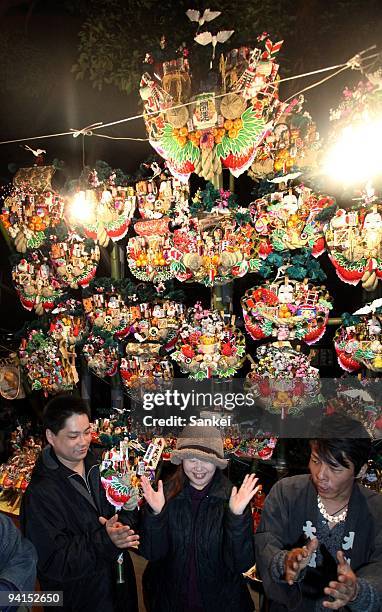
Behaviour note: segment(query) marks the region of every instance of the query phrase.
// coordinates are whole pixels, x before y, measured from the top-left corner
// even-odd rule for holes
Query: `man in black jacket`
[[[123,513],[118,517],[107,500],[100,481],[98,464],[89,451],[91,439],[91,429],[86,405],[81,399],[68,395],[56,397],[47,404],[44,413],[45,432],[49,444],[43,451],[33,471],[31,482],[25,494],[21,510],[21,523],[24,533],[35,545],[38,555],[38,576],[42,590],[63,591],[64,612],[123,612],[137,612],[137,599],[134,569],[127,548],[137,545],[139,538],[131,528],[133,514]],[[124,583],[117,585],[117,569],[123,557]]]

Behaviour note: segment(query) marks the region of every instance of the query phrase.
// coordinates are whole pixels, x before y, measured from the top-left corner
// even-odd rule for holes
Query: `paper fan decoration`
[[[172,174],[187,182],[192,171],[209,180],[225,166],[234,176],[238,176],[248,169],[255,157],[257,149],[284,107],[277,99],[277,80],[278,66],[275,60],[283,42],[272,43],[268,38],[264,44],[264,50],[245,47],[233,50],[220,60],[221,88],[219,97],[209,90],[192,95],[193,87],[188,59],[180,57],[156,66],[156,72],[152,75],[147,72],[141,77],[140,94],[145,106],[145,123],[150,143],[157,153],[165,159]],[[195,40],[201,44],[217,45],[219,35],[230,35],[233,31],[221,31],[215,36],[208,32],[197,34]],[[275,106],[280,108],[276,113]]]
[[[363,366],[370,370],[377,372],[382,372],[382,320],[380,300],[377,300],[367,305],[349,317],[348,315],[343,317],[344,323],[338,329],[335,336],[334,344],[337,355],[338,362],[342,369],[349,372],[358,371]]]
[[[204,310],[199,303],[188,310],[186,323],[181,327],[175,351],[171,354],[171,358],[179,364],[182,372],[188,374],[190,378],[201,380],[214,377],[221,378],[228,378],[234,376],[242,364],[245,356],[245,340],[243,336],[234,326],[234,317],[224,315],[221,311]]]
[[[82,351],[88,366],[99,378],[112,377],[117,373],[119,360],[119,345],[113,338],[113,336],[105,332],[98,331],[96,332],[93,331],[88,337]]]
[[[64,285],[75,289],[79,287],[87,287],[91,280],[95,277],[100,257],[100,251],[98,245],[92,240],[84,240],[80,235],[73,231],[69,230],[66,235],[59,237],[53,233],[51,234],[50,259],[55,269],[55,273]]]
[[[153,282],[157,283],[166,281],[174,277],[174,273],[171,267],[171,261],[170,252],[172,248],[172,240],[169,227],[169,218],[163,217],[162,219],[156,220],[146,220],[135,223],[134,230],[139,235],[129,239],[126,249],[129,268],[133,275],[140,280]]]
[[[64,294],[64,284],[53,268],[48,258],[40,251],[33,251],[29,253],[14,266],[12,270],[12,278],[17,292],[23,307],[29,310],[35,309],[36,313],[40,315],[54,307],[54,302]]]
[[[315,216],[325,208],[332,205],[334,200],[326,196],[316,194],[301,184],[296,187],[283,189],[269,194],[253,202],[250,206],[250,211],[255,229],[262,241],[262,245],[260,249],[260,256],[265,257],[273,251],[293,250],[304,247],[310,248],[314,256],[320,255],[324,250],[323,237],[320,224],[315,221]]]
[[[281,344],[263,345],[256,349],[257,362],[253,363],[252,370],[246,377],[246,388],[256,395],[259,405],[265,408],[269,412],[280,415],[284,418],[289,415],[294,416],[300,415],[304,409],[316,400],[320,390],[319,371],[311,366],[309,358],[302,353],[294,350],[287,342],[286,346]]]
[[[324,334],[332,305],[330,297],[324,286],[316,286],[306,280],[298,281],[285,277],[276,281],[270,281],[247,291],[241,300],[246,330],[254,340],[260,340],[271,336],[276,337],[281,341],[296,339],[305,341],[309,345],[319,341]]]
[[[378,285],[378,281],[382,276],[382,205],[375,202],[366,206],[366,202],[362,202],[358,209],[347,210],[342,208],[337,208],[334,215],[324,226],[324,232],[327,251],[330,259],[335,268],[338,277],[347,284],[356,285],[360,282],[366,291],[374,291]]]
[[[65,342],[62,343],[51,334],[47,334],[42,331],[32,330],[29,334],[27,338],[22,341],[19,352],[20,362],[26,374],[32,390],[42,390],[45,395],[58,393],[72,390],[78,381],[78,376],[75,365],[75,352],[74,347],[69,345]]]
[[[55,169],[51,166],[37,166],[32,168],[22,168],[17,171],[13,180],[13,186],[9,195],[2,203],[2,212],[0,220],[13,240],[17,251],[25,253],[27,249],[37,249],[47,240],[45,232],[47,228],[56,226],[62,218],[64,209],[64,199],[51,188],[51,180]]]

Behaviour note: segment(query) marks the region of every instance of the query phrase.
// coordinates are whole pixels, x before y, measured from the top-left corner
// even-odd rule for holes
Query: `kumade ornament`
[[[113,339],[112,335],[105,332],[97,331],[93,331],[88,337],[83,347],[82,352],[89,368],[94,374],[100,378],[111,377],[117,373],[119,361],[119,346],[117,341]]]
[[[336,271],[338,277],[347,284],[356,285],[360,282],[366,291],[374,291],[377,287],[379,279],[382,278],[382,205],[374,200],[374,195],[371,203],[367,205],[363,200],[358,208],[346,209],[338,207],[329,221],[324,224],[324,230],[325,242],[329,257]]]
[[[134,226],[134,230],[138,235],[130,238],[126,247],[128,264],[131,272],[138,280],[149,281],[156,283],[163,282],[174,277],[174,273],[171,267],[171,259],[170,252],[172,248],[172,239],[169,226],[169,217],[164,217],[157,220],[146,220],[138,221]]]
[[[40,315],[54,307],[54,302],[63,295],[65,284],[56,272],[53,267],[50,260],[41,250],[30,252],[15,265],[12,270],[12,279],[23,307],[29,310],[35,309],[36,313]]]
[[[37,330],[29,331],[28,338],[23,339],[19,351],[20,362],[26,374],[32,389],[37,391],[42,390],[45,395],[69,391],[73,389],[79,380],[75,365],[75,358],[76,356],[74,346],[61,341],[52,334]]]
[[[254,340],[260,340],[272,336],[281,341],[297,339],[302,340],[309,345],[319,341],[325,332],[332,304],[330,296],[324,286],[316,286],[306,279],[302,281],[292,280],[286,276],[275,281],[269,281],[255,288],[247,290],[241,300],[246,330]]]
[[[165,216],[173,218],[177,218],[184,210],[188,208],[189,188],[187,183],[182,182],[177,178],[165,172],[156,164],[152,164],[154,174],[152,178],[147,180],[142,180],[136,183],[135,187],[137,200],[138,209],[142,219],[159,219]]]
[[[53,233],[50,236],[51,242],[49,255],[57,276],[64,285],[75,289],[79,287],[87,287],[91,280],[95,277],[100,257],[100,253],[99,246],[92,240],[88,239],[84,240],[78,233],[72,230],[68,230],[64,240]]]
[[[190,216],[180,228],[173,231],[173,242],[174,248],[169,252],[172,259],[172,268],[177,279],[181,281],[200,282],[207,286],[223,285],[256,269],[260,266],[260,260],[255,257],[256,253],[257,235],[250,223],[244,221],[249,217],[247,210],[239,207],[234,196],[228,191],[218,190],[209,183],[204,191],[198,191],[194,197],[190,206]]]
[[[136,207],[136,195],[133,187],[127,187],[115,186],[111,181],[101,184],[98,180],[96,170],[89,175],[90,184],[88,189],[78,191],[66,205],[66,213],[68,220],[71,225],[78,223],[78,214],[84,214],[81,225],[86,236],[93,240],[98,241],[100,245],[106,247],[110,240],[118,241],[126,236]],[[86,210],[86,214],[80,212]]]
[[[293,172],[301,170],[311,170],[317,166],[317,159],[320,148],[319,135],[310,114],[303,108],[304,98],[301,94],[298,98],[294,98],[283,110],[273,128],[266,136],[258,148],[256,157],[247,173],[255,180],[263,179],[267,174]]]
[[[116,286],[105,286],[99,285],[88,292],[87,296],[83,298],[83,302],[87,317],[92,326],[121,339],[130,333],[132,324],[136,316],[136,307],[127,305],[125,298]]]
[[[256,362],[252,361],[252,369],[246,378],[246,388],[256,395],[259,406],[264,407],[267,411],[285,418],[289,416],[299,416],[305,408],[313,403],[317,398],[320,388],[318,369],[311,367],[309,358],[299,351],[292,348],[288,342],[281,342],[269,345],[262,345],[256,349]]]
[[[280,183],[281,189],[260,198],[251,203],[250,208],[253,225],[261,241],[261,245],[259,249],[259,255],[264,258],[272,251],[294,250],[305,247],[310,248],[313,255],[317,257],[324,251],[324,242],[320,224],[316,222],[315,216],[327,207],[332,205],[334,200],[324,195],[316,194],[302,184],[295,187],[285,187],[288,177],[285,177],[284,189]],[[279,180],[274,178],[274,182]]]
[[[136,343],[128,343],[126,346],[126,357],[121,358],[120,367],[120,373],[123,384],[128,393],[135,399],[142,398],[142,394],[148,391],[154,391],[163,390],[166,386],[170,386],[174,373],[172,363],[167,355],[161,355],[159,351],[160,345],[155,343],[147,342],[142,344]]]
[[[181,327],[175,350],[170,356],[180,367],[182,372],[188,374],[191,379],[200,380],[214,377],[221,378],[228,378],[234,376],[243,363],[245,356],[245,341],[243,335],[234,326],[234,318],[216,310],[205,310],[198,302],[194,307],[190,308],[187,315],[186,323]]]
[[[382,372],[382,303],[381,299],[377,299],[359,309],[351,317],[343,316],[343,324],[337,330],[334,340],[334,344],[337,356],[338,362],[341,368],[348,372],[354,372],[360,370],[363,366],[375,372]]]
[[[29,249],[39,248],[47,239],[45,232],[46,228],[53,228],[60,222],[64,209],[64,198],[52,189],[51,180],[55,170],[53,166],[38,166],[31,168],[23,168],[18,170],[15,175],[10,193],[3,201],[0,219],[3,225],[13,240],[17,251],[24,253]]]
[[[245,48],[235,49],[220,59],[219,67],[221,78],[221,88],[214,91],[206,86],[200,90],[197,83],[193,83],[188,59],[182,50],[183,56],[156,66],[154,76],[144,73],[140,86],[140,94],[144,102],[146,128],[151,145],[166,161],[170,172],[186,182],[193,171],[209,181],[226,166],[234,176],[238,176],[248,169],[256,155],[257,148],[273,125],[277,115],[274,111],[273,106],[281,106],[276,96],[278,66],[275,59],[283,41],[274,44],[268,38],[264,44],[264,50]],[[215,47],[224,43],[233,35],[233,30],[220,30],[216,34],[206,31],[196,34],[195,41],[202,46],[212,46],[211,65],[215,60]],[[239,54],[242,60],[239,64],[235,60]],[[235,78],[232,69],[234,65],[236,69]]]

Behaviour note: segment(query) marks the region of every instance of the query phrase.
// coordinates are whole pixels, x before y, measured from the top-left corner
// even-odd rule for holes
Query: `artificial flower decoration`
[[[42,390],[45,395],[58,393],[68,391],[73,389],[79,380],[75,365],[75,359],[76,355],[73,345],[68,344],[57,339],[57,334],[46,333],[41,330],[33,330],[29,332],[27,339],[23,339],[19,351],[20,362],[26,374],[32,390]]]
[[[86,340],[82,352],[87,362],[88,367],[100,378],[111,377],[117,373],[119,360],[119,345],[112,335],[106,332],[99,330],[93,331]]]
[[[249,219],[248,211],[239,207],[235,196],[228,191],[215,189],[210,182],[204,191],[198,191],[190,204],[190,217],[182,227],[174,231],[173,238],[174,249],[169,253],[173,259],[172,268],[177,279],[181,281],[199,282],[208,286],[221,285],[231,281],[235,278],[243,276],[249,271],[259,270],[262,261],[256,256],[256,247],[257,235],[252,226],[248,223]]]
[[[55,170],[53,166],[24,168],[17,171],[13,180],[13,186],[9,196],[4,199],[0,219],[3,225],[13,240],[17,251],[24,253],[29,249],[37,249],[46,241],[47,237],[44,231],[57,225],[62,218],[64,207],[64,199],[51,188],[51,179]]]
[[[264,49],[243,47],[234,49],[221,59],[219,65],[221,88],[216,93],[207,90],[192,96],[192,88],[197,89],[197,84],[192,84],[189,60],[183,56],[156,66],[152,75],[147,72],[141,77],[140,94],[144,102],[146,128],[151,145],[166,161],[171,172],[186,182],[192,171],[209,180],[221,170],[222,166],[227,167],[234,176],[238,176],[248,169],[255,157],[259,146],[284,108],[277,98],[277,80],[278,66],[275,60],[283,42],[272,43],[268,37],[264,42]],[[217,36],[205,31],[194,36],[197,43],[203,45],[211,44],[213,49],[213,63],[216,44],[225,42],[234,31],[220,31]]]
[[[47,257],[40,250],[30,252],[15,265],[12,270],[12,278],[17,292],[23,307],[29,310],[35,309],[36,313],[40,315],[54,307],[54,302],[64,294],[64,284],[62,280],[54,269],[48,257]]]
[[[354,372],[360,370],[362,366],[370,370],[377,372],[382,372],[382,299],[377,299],[361,308],[352,315],[345,314],[342,318],[344,323],[338,328],[334,341],[338,362],[341,368],[349,372]]]
[[[186,323],[181,327],[175,351],[171,355],[172,359],[178,363],[183,373],[188,374],[190,378],[201,380],[214,377],[221,378],[228,378],[234,376],[242,364],[245,356],[245,341],[243,336],[234,326],[234,318],[229,315],[224,315],[221,311],[204,309],[198,302],[194,307],[190,308],[187,315]]]
[[[319,371],[311,366],[309,358],[299,351],[292,349],[289,343],[264,345],[256,349],[257,363],[253,363],[251,372],[246,377],[246,388],[251,390],[257,396],[259,404],[269,412],[280,415],[283,419],[287,416],[299,416],[305,408],[316,400],[320,389],[319,376]]]
[[[276,281],[270,281],[247,291],[241,300],[246,330],[254,340],[260,340],[272,336],[281,341],[296,339],[301,340],[310,345],[321,339],[325,331],[332,304],[329,294],[324,286],[315,286],[306,279],[302,281],[292,280],[286,276]]]
[[[333,206],[334,200],[326,196],[316,194],[303,185],[292,187],[287,187],[268,194],[254,201],[250,206],[252,221],[261,241],[259,252],[261,257],[266,258],[269,253],[273,251],[293,250],[305,247],[309,248],[314,256],[319,256],[324,250],[324,242],[320,224],[315,221],[315,216],[328,206]],[[274,183],[282,181],[286,183],[288,177],[280,177],[280,179],[274,179]]]

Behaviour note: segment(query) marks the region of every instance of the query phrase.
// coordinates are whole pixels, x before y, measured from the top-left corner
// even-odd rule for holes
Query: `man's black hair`
[[[79,397],[69,394],[61,395],[55,397],[48,402],[43,412],[43,420],[44,430],[48,429],[57,435],[59,431],[65,427],[66,421],[67,419],[76,414],[78,415],[85,414],[90,418],[90,413],[85,401]]]
[[[354,472],[356,477],[361,468],[369,460],[371,449],[371,438],[367,431],[360,421],[351,418],[345,415],[336,413],[322,418],[321,427],[318,435],[309,441],[314,444],[319,458],[334,467],[339,464],[348,468],[350,467],[350,461],[354,466]]]

